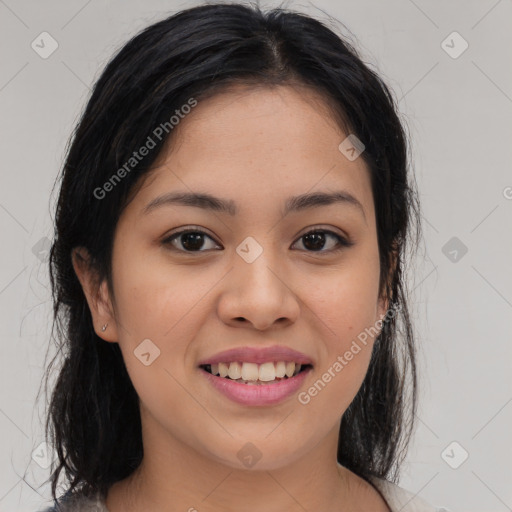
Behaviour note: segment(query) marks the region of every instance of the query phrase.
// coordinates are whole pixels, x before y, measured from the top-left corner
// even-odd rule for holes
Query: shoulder
[[[374,486],[382,495],[388,504],[392,512],[438,512],[445,509],[440,509],[429,504],[418,496],[411,492],[406,490],[387,480],[375,477],[369,477],[370,481]]]
[[[108,512],[102,499],[99,494],[96,494],[89,496],[81,494],[71,494],[68,492],[57,500],[51,507],[42,510],[39,512]]]

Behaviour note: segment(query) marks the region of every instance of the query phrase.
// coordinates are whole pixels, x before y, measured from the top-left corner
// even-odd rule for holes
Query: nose
[[[270,257],[270,251],[264,250],[258,258],[250,263],[237,255],[234,262],[234,266],[224,280],[224,286],[218,304],[218,313],[223,322],[232,326],[239,326],[245,322],[257,330],[267,330],[277,323],[282,327],[295,323],[300,313],[300,302],[294,291],[293,281],[290,275],[277,262],[276,257]]]

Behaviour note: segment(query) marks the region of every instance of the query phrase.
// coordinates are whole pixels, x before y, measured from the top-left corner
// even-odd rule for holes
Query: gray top
[[[389,481],[371,476],[370,481],[380,493],[387,503],[392,512],[450,512],[445,508],[438,508],[430,505],[422,499],[410,492]],[[41,512],[109,512],[102,498],[97,494],[92,497],[88,497],[81,495],[66,500],[60,499],[60,509],[55,505]]]

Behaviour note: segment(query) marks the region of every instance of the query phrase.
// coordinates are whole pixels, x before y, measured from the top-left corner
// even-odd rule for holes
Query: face
[[[119,343],[130,378],[139,396],[144,429],[147,436],[173,446],[193,447],[200,455],[233,467],[242,467],[241,456],[251,442],[262,455],[257,469],[273,469],[292,462],[337,433],[342,415],[355,396],[367,371],[375,334],[359,336],[377,325],[388,305],[378,297],[379,261],[374,206],[368,170],[361,157],[351,161],[337,148],[346,136],[331,118],[322,100],[310,91],[283,87],[272,89],[236,89],[200,103],[179,123],[179,131],[122,215],[115,231],[112,267],[115,303],[103,289],[106,307],[91,305],[97,334],[107,341]],[[304,353],[311,364],[291,393],[271,403],[242,403],[220,392],[199,364],[225,350],[248,347],[258,349],[280,346]],[[233,211],[206,208],[208,202],[187,205],[161,199],[169,193],[205,193],[227,202]],[[328,203],[290,201],[301,195],[339,192],[342,199]],[[109,328],[103,333],[99,326],[109,321]],[[284,355],[273,360],[290,359]]]

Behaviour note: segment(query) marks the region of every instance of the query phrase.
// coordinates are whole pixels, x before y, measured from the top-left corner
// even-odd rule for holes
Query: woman
[[[58,463],[51,476],[54,510],[143,511],[309,510],[426,511],[435,509],[395,484],[413,426],[416,398],[415,346],[403,278],[405,248],[419,239],[419,208],[408,171],[407,142],[391,93],[376,73],[364,65],[351,45],[313,18],[279,9],[265,13],[254,7],[217,4],[187,9],[143,30],[120,50],[101,75],[77,128],[65,162],[56,214],[56,234],[50,262],[58,337],[64,357],[49,409],[46,434],[57,451]],[[62,471],[70,482],[64,497],[57,501],[56,488]]]

